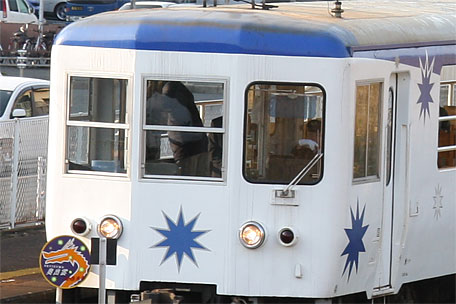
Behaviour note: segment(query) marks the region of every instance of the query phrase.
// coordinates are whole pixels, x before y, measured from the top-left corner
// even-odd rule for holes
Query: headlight
[[[246,223],[240,228],[239,237],[242,244],[243,245],[247,248],[253,249],[256,248],[260,247],[263,243],[265,239],[265,230],[259,223],[251,221]]]
[[[113,215],[107,215],[102,218],[99,225],[98,226],[98,232],[100,236],[105,237],[109,239],[117,239],[121,236],[123,229],[123,228],[122,224],[119,218]]]
[[[83,236],[87,235],[91,230],[91,226],[89,221],[85,218],[81,217],[83,218],[77,218],[73,220],[70,226],[70,227],[73,232],[74,233],[78,235]]]

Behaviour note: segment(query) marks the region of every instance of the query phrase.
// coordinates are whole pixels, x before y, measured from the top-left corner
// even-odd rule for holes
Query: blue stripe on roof
[[[197,52],[250,54],[294,56],[329,57],[343,58],[351,56],[346,40],[354,40],[348,33],[342,33],[344,39],[340,38],[333,32],[313,26],[308,28],[301,28],[286,26],[272,26],[261,22],[251,23],[234,22],[230,20],[211,20],[211,23],[193,22],[177,22],[169,18],[164,19],[142,18],[120,18],[117,14],[98,15],[69,25],[61,32],[56,40],[56,45],[63,45],[148,50]]]

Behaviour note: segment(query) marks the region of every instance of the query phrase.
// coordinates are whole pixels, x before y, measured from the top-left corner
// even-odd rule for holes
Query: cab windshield
[[[301,170],[307,166],[316,155],[322,153],[323,145],[323,129],[324,123],[323,119],[325,95],[323,89],[316,85],[302,84],[256,83],[248,87],[246,94],[246,129],[244,139],[244,176],[249,182],[289,184]],[[322,177],[322,157],[307,173],[298,184],[316,184]]]

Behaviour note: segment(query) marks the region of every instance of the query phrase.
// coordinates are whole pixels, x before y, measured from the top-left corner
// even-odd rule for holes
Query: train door
[[[388,290],[392,285],[391,279],[392,271],[393,245],[394,209],[395,205],[402,205],[406,203],[407,195],[406,191],[409,151],[409,129],[407,116],[408,110],[408,74],[404,73],[393,73],[390,78],[386,102],[387,102],[385,132],[385,146],[384,168],[383,215],[381,233],[382,237],[375,289],[380,290]]]

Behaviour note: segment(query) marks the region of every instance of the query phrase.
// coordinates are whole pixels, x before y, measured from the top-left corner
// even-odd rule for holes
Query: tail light
[[[73,233],[74,233],[78,235],[83,236],[87,235],[91,230],[91,226],[89,221],[85,218],[77,218],[73,220],[70,226]]]
[[[2,5],[2,8],[3,18],[7,18],[7,13],[6,0],[1,0],[2,2],[1,1]]]
[[[291,246],[295,244],[297,240],[297,236],[293,229],[289,227],[285,227],[281,229],[280,228],[278,235],[280,243],[284,246]]]

